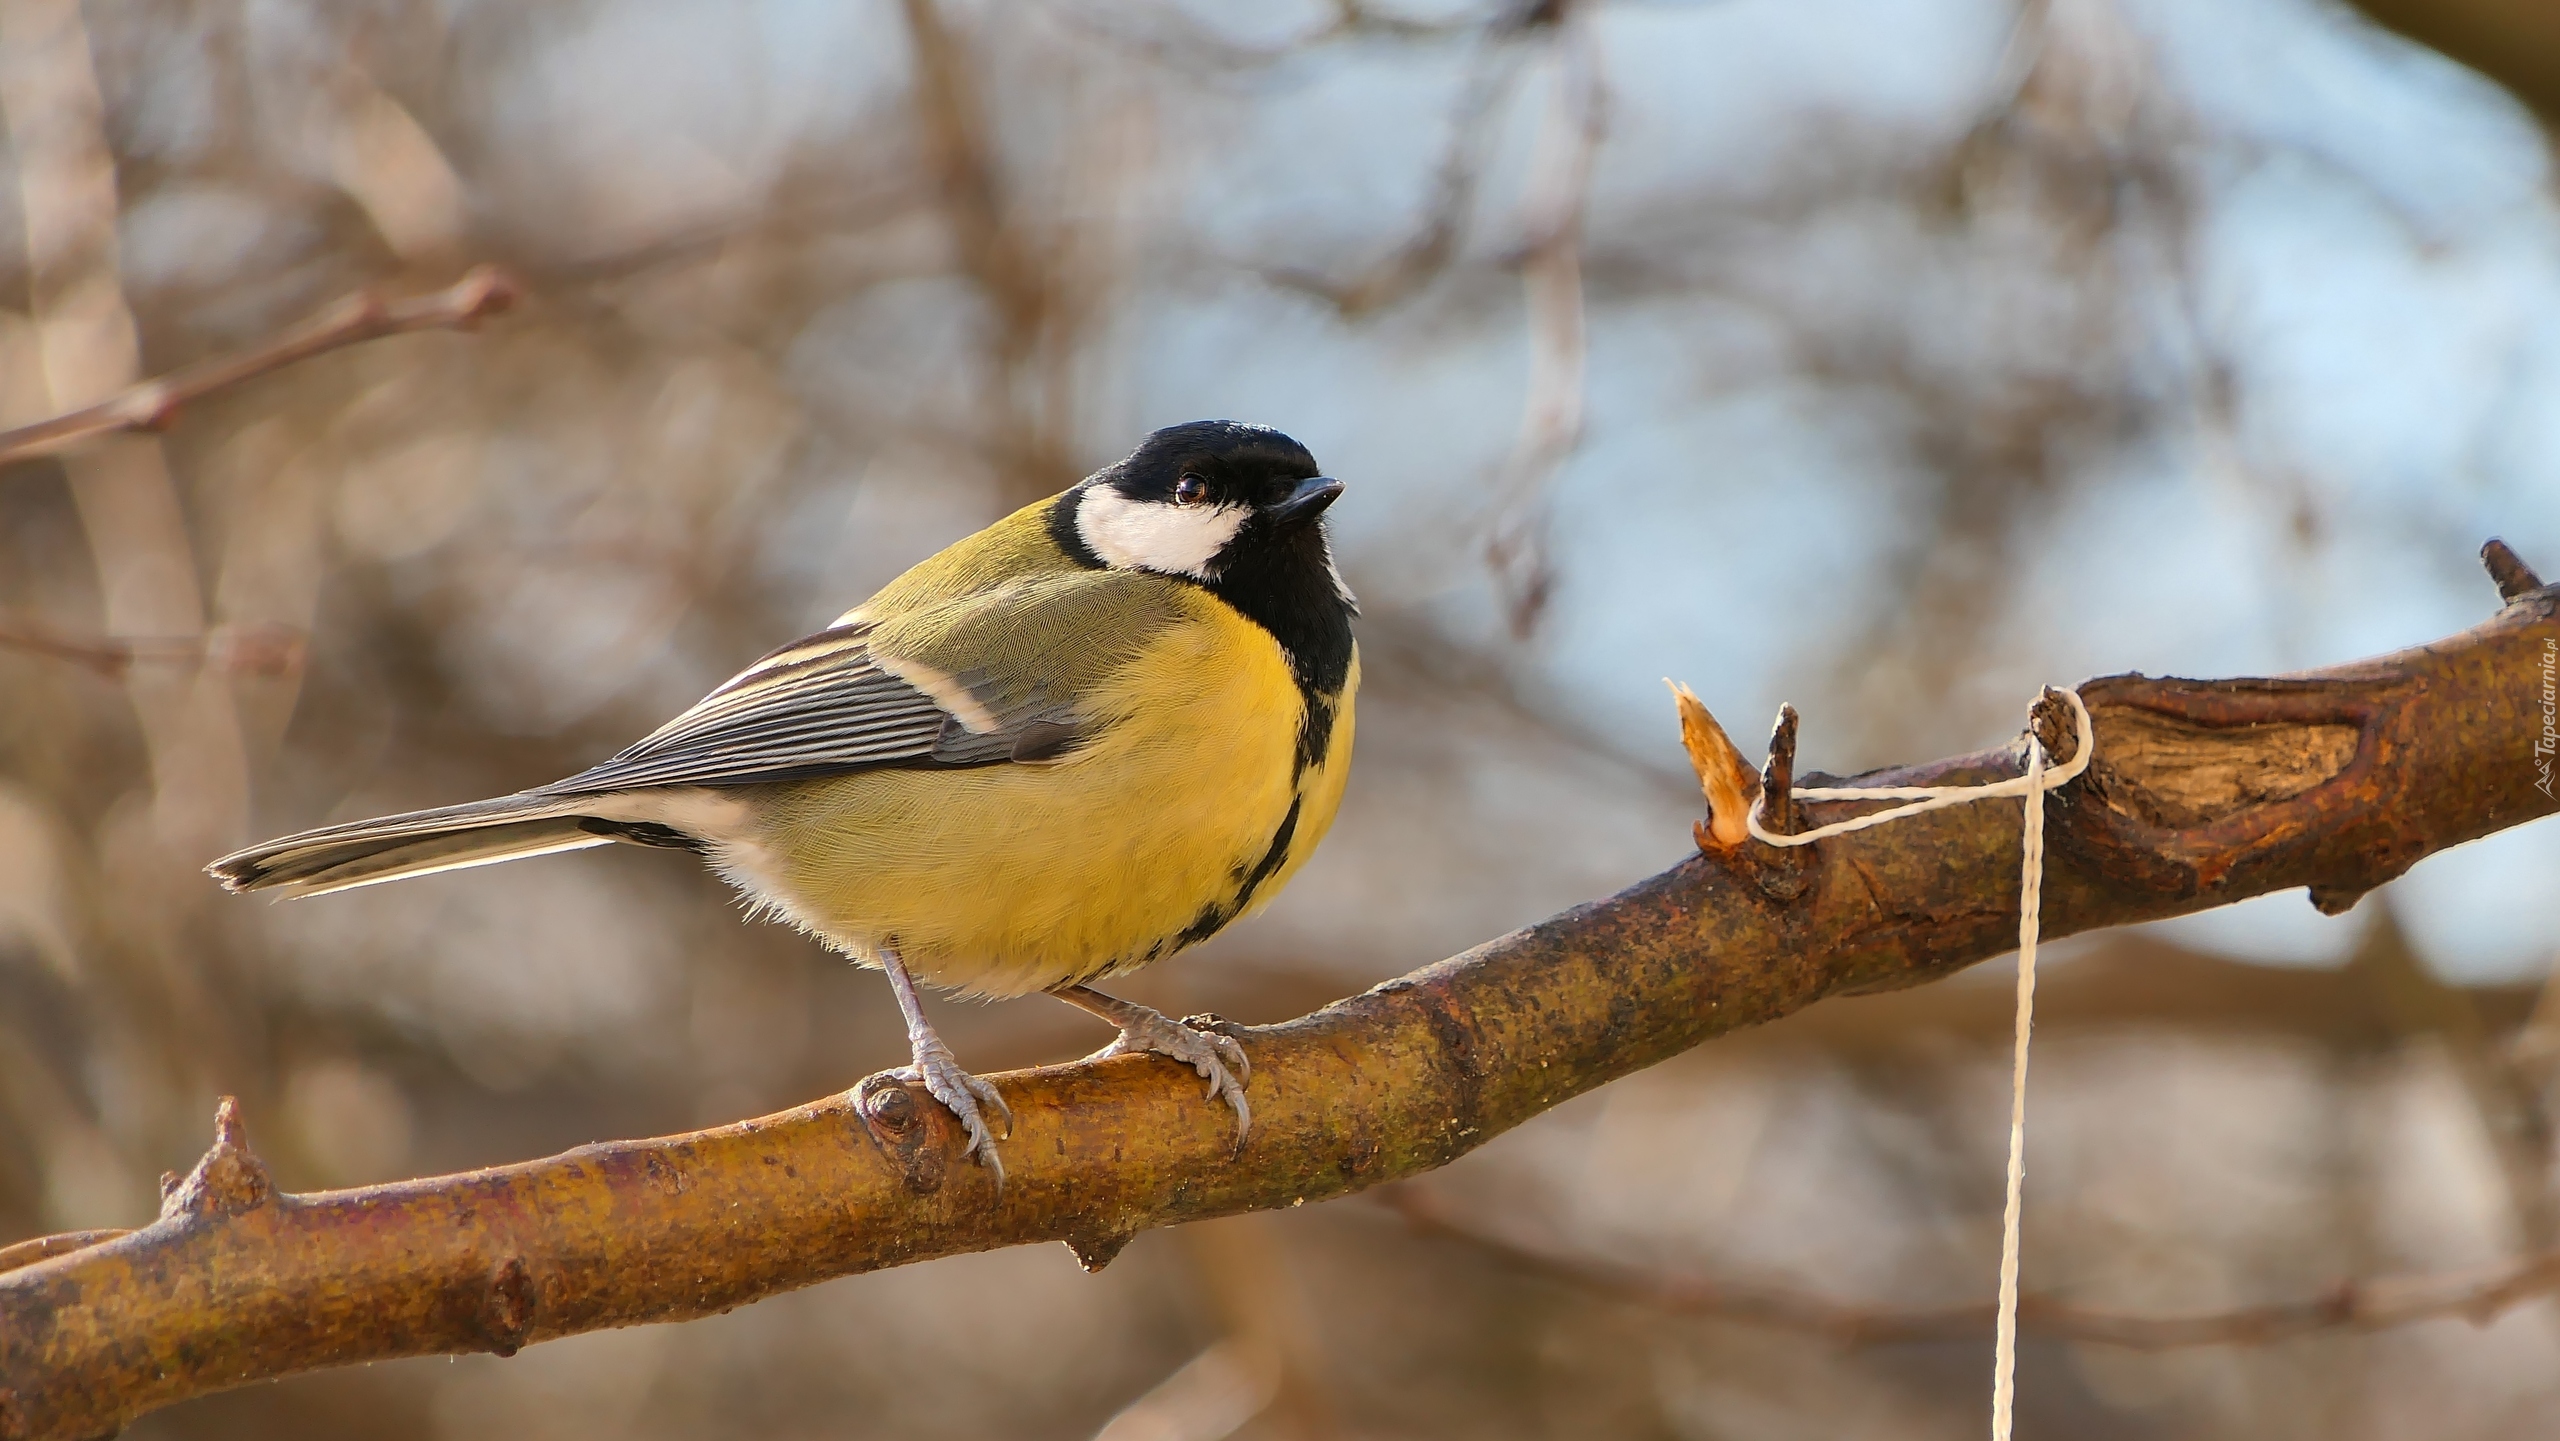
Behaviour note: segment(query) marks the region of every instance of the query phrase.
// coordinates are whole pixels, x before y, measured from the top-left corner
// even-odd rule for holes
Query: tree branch
[[[215,1147],[142,1230],[0,1274],[0,1438],[89,1437],[173,1400],[319,1366],[521,1345],[604,1327],[699,1317],[836,1276],[998,1246],[1062,1239],[1098,1267],[1140,1229],[1341,1195],[1436,1167],[1558,1103],[1728,1031],[1772,1020],[1829,995],[1922,985],[2011,948],[2018,895],[2014,807],[1959,807],[1819,843],[1778,864],[1700,854],[1625,890],[1282,1025],[1247,1029],[1256,1128],[1239,1152],[1225,1109],[1203,1104],[1187,1071],[1138,1055],[1000,1077],[1014,1114],[1004,1190],[964,1157],[948,1113],[906,1086],[883,1080],[785,1113],[683,1136],[588,1146],[545,1160],[366,1189],[295,1197],[275,1191],[226,1105]],[[2533,756],[2560,634],[2560,588],[2523,593],[2483,625],[2435,644],[2318,673],[2212,682],[2114,676],[2082,686],[2098,739],[2091,770],[2052,798],[2043,916],[2049,937],[2197,911],[2292,887],[2333,911],[2438,850],[2560,810]],[[2018,745],[1860,778],[1878,786],[1978,781],[2020,772]],[[1771,813],[1818,824],[1858,804],[1793,798],[1778,766]]]
[[[55,454],[99,437],[124,431],[165,429],[185,405],[212,393],[325,352],[367,340],[416,330],[468,328],[484,317],[504,311],[519,298],[519,288],[503,271],[480,265],[447,289],[393,301],[368,288],[346,297],[313,318],[249,349],[204,360],[133,386],[104,401],[54,418],[0,432],[0,467]]]
[[[2022,1328],[2068,1341],[2150,1352],[2213,1345],[2258,1345],[2341,1329],[2375,1330],[2452,1317],[2484,1325],[2516,1305],[2560,1291],[2560,1251],[2543,1251],[2500,1265],[2457,1272],[2347,1280],[2314,1297],[2190,1315],[2136,1315],[2071,1303],[2046,1295],[2021,1295],[2017,1318]],[[1623,1301],[1670,1312],[1821,1336],[1846,1346],[1989,1338],[1995,1322],[1994,1302],[1907,1309],[1846,1302],[1799,1291],[1670,1274],[1527,1244],[1458,1219],[1440,1199],[1415,1186],[1389,1186],[1373,1194],[1417,1229],[1474,1245],[1516,1267]]]

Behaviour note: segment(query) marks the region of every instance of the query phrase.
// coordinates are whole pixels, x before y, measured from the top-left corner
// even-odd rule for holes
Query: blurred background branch
[[[2546,125],[2560,124],[2560,13],[2533,0],[2351,0],[2354,6],[2377,21],[2493,78],[2533,109]]]
[[[2560,1289],[2560,1253],[2543,1252],[2502,1266],[2463,1273],[2341,1281],[2316,1298],[2186,1316],[2142,1316],[2075,1305],[2044,1294],[2020,1296],[2019,1326],[2064,1340],[2151,1351],[2203,1346],[2262,1345],[2338,1329],[2380,1329],[2447,1317],[2486,1325],[2507,1310]],[[1988,1337],[1996,1315],[1992,1302],[1906,1310],[1629,1267],[1574,1254],[1569,1245],[1513,1239],[1459,1217],[1425,1185],[1386,1187],[1375,1195],[1416,1229],[1479,1246],[1509,1263],[1631,1304],[1813,1335],[1849,1347]]]
[[[261,675],[286,675],[300,667],[305,638],[286,628],[262,625],[244,630],[219,628],[204,637],[116,638],[83,638],[61,635],[33,620],[0,616],[0,646],[81,664],[108,675],[120,675],[136,664],[210,665],[216,668]]]
[[[303,324],[245,351],[200,361],[165,376],[128,387],[111,398],[44,421],[0,431],[0,466],[58,453],[116,432],[165,429],[185,406],[217,392],[346,345],[417,330],[469,328],[485,317],[505,310],[517,299],[518,287],[498,270],[486,266],[474,269],[448,289],[394,301],[369,290],[350,296]]]

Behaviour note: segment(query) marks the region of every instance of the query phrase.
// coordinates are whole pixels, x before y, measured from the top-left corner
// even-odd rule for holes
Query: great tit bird
[[[995,1086],[961,1068],[919,1009],[915,982],[986,998],[1045,991],[1111,1022],[1120,1035],[1102,1054],[1153,1051],[1194,1067],[1248,1128],[1248,1058],[1233,1038],[1103,994],[1088,983],[1173,955],[1268,902],[1303,864],[1333,821],[1347,781],[1358,673],[1353,598],[1330,558],[1323,513],[1342,490],[1295,440],[1268,428],[1209,420],[1157,430],[1124,459],[917,564],[825,630],[771,652],[635,745],[572,778],[505,797],[308,831],[225,856],[207,869],[231,891],[273,889],[291,898],[610,842],[691,849],[763,910],[886,973],[906,1021],[913,1065],[889,1074],[920,1083],[962,1121],[975,1154],[1002,1175],[982,1106],[1011,1116]]]

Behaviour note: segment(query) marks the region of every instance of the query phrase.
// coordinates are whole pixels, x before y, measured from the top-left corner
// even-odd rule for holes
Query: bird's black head
[[[1327,691],[1338,689],[1352,650],[1348,620],[1357,610],[1330,557],[1322,513],[1344,490],[1340,482],[1323,476],[1306,448],[1275,429],[1224,421],[1197,421],[1155,431],[1128,456],[1061,495],[1050,512],[1051,535],[1066,552],[1088,566],[1148,571],[1198,582],[1273,633],[1306,683],[1330,679]]]
[[[1307,449],[1277,430],[1225,421],[1200,421],[1156,430],[1122,461],[1100,471],[1060,498],[1061,543],[1088,563],[1169,574],[1213,584],[1257,551],[1275,551],[1328,567],[1321,513],[1343,490],[1339,482],[1323,477]]]

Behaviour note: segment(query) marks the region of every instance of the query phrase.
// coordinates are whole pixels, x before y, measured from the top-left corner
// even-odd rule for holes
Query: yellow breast
[[[1010,997],[1138,967],[1197,941],[1275,897],[1331,826],[1347,780],[1358,672],[1356,653],[1320,760],[1301,771],[1295,762],[1305,704],[1271,635],[1203,592],[1186,593],[1184,615],[1084,702],[1092,740],[1058,761],[952,770],[881,770],[771,787],[760,810],[772,866],[734,866],[743,881],[790,918],[858,958],[889,945],[918,977],[941,987]]]

